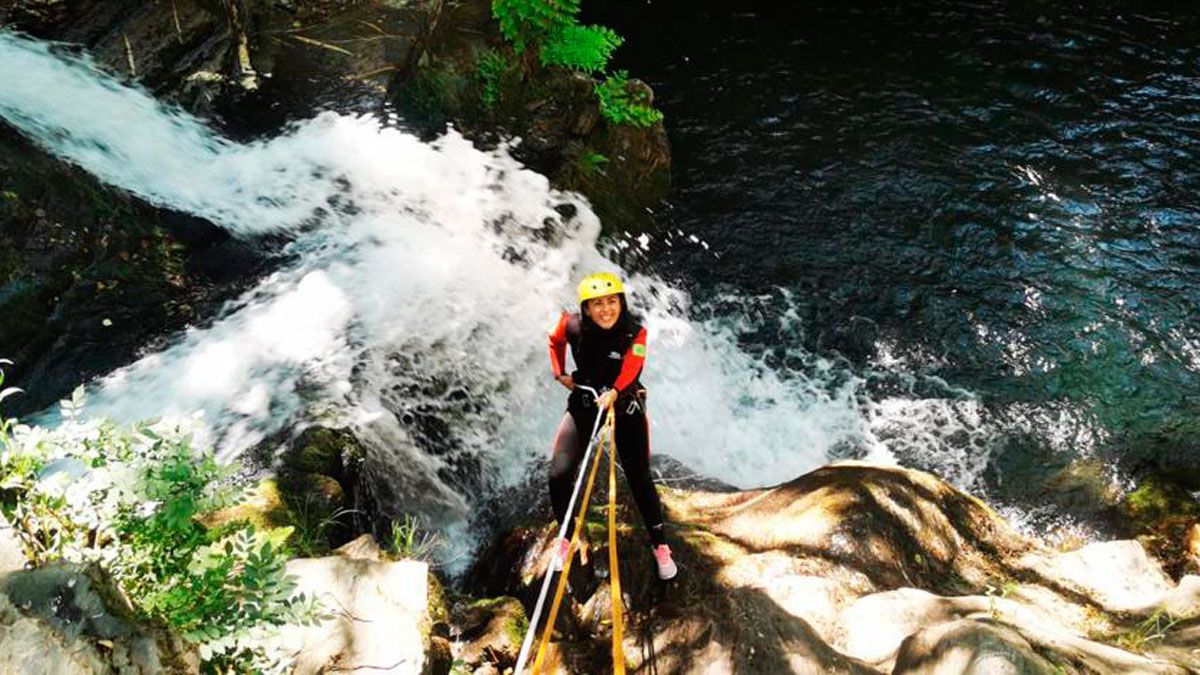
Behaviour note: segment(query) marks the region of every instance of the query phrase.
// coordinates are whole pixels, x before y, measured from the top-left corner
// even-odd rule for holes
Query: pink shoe
[[[658,546],[653,549],[653,554],[656,562],[658,575],[661,580],[669,580],[676,576],[677,572],[677,567],[672,558],[670,547],[664,544]]]
[[[557,572],[562,570],[566,560],[570,554],[570,540],[566,538],[560,538],[558,548],[552,559],[551,563],[553,571]],[[589,546],[586,540],[581,539],[578,544],[577,548],[579,556],[579,561],[581,565],[588,565],[588,560]]]
[[[552,555],[551,566],[552,571],[557,572],[561,571],[569,554],[570,548],[570,541],[566,538],[559,538],[558,550]]]

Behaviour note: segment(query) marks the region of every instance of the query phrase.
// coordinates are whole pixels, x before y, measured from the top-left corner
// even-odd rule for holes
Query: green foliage
[[[1117,637],[1117,645],[1126,650],[1137,652],[1144,651],[1152,642],[1164,640],[1173,627],[1184,619],[1184,617],[1176,617],[1163,609],[1159,609],[1146,619]]]
[[[629,83],[627,72],[622,70],[609,75],[602,83],[596,85],[595,90],[599,100],[600,112],[606,119],[615,124],[625,124],[642,127],[649,127],[663,120],[663,114],[651,106],[649,101],[641,92],[631,93],[628,87]]]
[[[483,106],[486,110],[493,110],[501,98],[501,88],[502,78],[509,68],[509,64],[503,56],[494,50],[487,50],[480,54],[477,71],[481,87],[480,99]]]
[[[608,164],[609,160],[605,155],[594,151],[589,151],[580,155],[577,161],[577,165],[581,174],[589,177],[599,175],[603,175],[605,172],[604,166]]]
[[[549,35],[542,46],[540,54],[542,64],[562,66],[590,73],[596,73],[604,70],[614,50],[623,43],[623,39],[612,30],[602,26],[587,26],[572,24],[563,27]]]
[[[391,526],[389,551],[396,557],[402,559],[408,559],[427,560],[431,558],[437,544],[436,535],[421,531],[418,527],[418,518],[405,514],[403,521],[392,520]]]
[[[470,89],[475,75],[459,72],[452,63],[436,61],[418,70],[415,78],[404,86],[401,96],[407,100],[417,114],[427,116],[431,121],[444,122],[447,116],[455,115],[464,109],[466,102],[470,101],[466,94]]]
[[[1159,475],[1150,475],[1144,479],[1138,487],[1126,496],[1123,506],[1124,511],[1136,521],[1148,525],[1158,522],[1173,515],[1186,516],[1196,515],[1198,509],[1195,501],[1186,490]]]
[[[576,18],[580,10],[582,0],[492,0],[492,14],[498,21],[502,35],[511,43],[516,54],[520,55],[530,46],[544,42],[551,34],[568,26],[577,24]]]
[[[0,508],[13,524],[27,557],[36,564],[60,560],[97,562],[109,571],[141,616],[162,620],[197,646],[209,672],[279,672],[290,665],[285,654],[266,654],[263,641],[282,625],[312,623],[323,617],[314,600],[295,593],[295,580],[285,573],[282,543],[291,533],[290,528],[260,531],[243,522],[209,530],[199,522],[198,516],[233,503],[235,492],[227,486],[229,471],[217,465],[211,453],[196,453],[190,445],[190,434],[178,426],[154,420],[123,427],[109,421],[82,420],[83,396],[81,388],[60,405],[64,422],[54,431],[22,425],[11,419],[0,422]]]
[[[288,540],[299,555],[306,557],[315,557],[328,554],[330,547],[330,530],[341,523],[343,517],[354,514],[357,510],[342,508],[331,512],[311,495],[305,495],[303,499],[288,500],[288,505],[294,525],[294,535]]]
[[[609,28],[595,25],[585,26],[578,23],[581,0],[492,0],[492,14],[498,21],[502,35],[509,41],[518,57],[530,48],[538,48],[541,65],[566,67],[592,74],[605,72],[613,51],[623,43],[623,38]],[[627,89],[628,77],[624,71],[617,71],[595,87],[602,115],[612,123],[648,127],[662,120],[662,113],[654,109],[642,94],[629,94]],[[482,60],[480,77],[484,82],[483,104],[489,109],[496,103],[487,86],[491,73],[485,77]]]

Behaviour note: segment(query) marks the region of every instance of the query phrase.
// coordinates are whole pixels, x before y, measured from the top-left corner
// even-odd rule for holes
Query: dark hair
[[[623,332],[629,331],[633,328],[641,325],[641,317],[630,309],[626,294],[622,292],[617,294],[620,301],[621,311],[616,323],[610,330],[617,330]],[[596,331],[602,330],[588,315],[586,309],[587,301],[582,301],[580,305],[581,329],[583,335]]]

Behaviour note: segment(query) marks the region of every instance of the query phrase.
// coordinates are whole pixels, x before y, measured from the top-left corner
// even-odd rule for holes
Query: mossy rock
[[[238,504],[202,516],[201,521],[207,528],[218,528],[235,522],[247,522],[261,530],[271,529],[291,525],[292,517],[284,501],[278,485],[274,479],[263,479],[254,488],[248,491],[245,498]]]
[[[314,427],[307,430],[292,444],[292,448],[280,457],[280,464],[284,467],[301,472],[319,474],[340,478],[344,477],[346,466],[362,455],[362,450],[354,436],[348,431],[323,427]]]
[[[289,470],[281,470],[276,477],[282,499],[290,511],[305,520],[322,520],[331,516],[343,506],[345,497],[342,487],[337,480],[322,474]]]
[[[504,596],[461,603],[454,608],[453,621],[461,632],[461,640],[465,643],[459,656],[467,666],[476,667],[485,663],[493,663],[499,671],[514,665],[528,626],[528,620],[523,606],[516,598]]]
[[[1189,517],[1195,518],[1200,512],[1200,508],[1188,492],[1182,487],[1160,475],[1152,474],[1146,478],[1131,492],[1125,497],[1121,504],[1122,511],[1140,528],[1152,528],[1158,523],[1168,518]]]

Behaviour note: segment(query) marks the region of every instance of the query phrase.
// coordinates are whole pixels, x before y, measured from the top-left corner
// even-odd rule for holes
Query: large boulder
[[[675,530],[669,539],[681,572],[674,582],[659,583],[634,509],[622,502],[619,532],[622,582],[628,615],[624,651],[630,668],[657,668],[660,672],[883,673],[1184,673],[1200,669],[1194,625],[1181,618],[1200,615],[1200,582],[1188,577],[1175,587],[1136,541],[1111,542],[1062,553],[1018,533],[981,501],[924,472],[849,461],[828,466],[774,488],[736,492],[710,492],[659,488]],[[556,672],[593,672],[609,659],[609,591],[605,548],[593,545],[592,564],[571,572],[571,591],[560,615],[551,656]],[[514,595],[531,608],[552,547],[550,527],[535,527],[506,534],[482,558],[469,583],[477,595]],[[594,543],[603,541],[602,511],[589,513],[588,535]]]
[[[96,567],[73,564],[55,564],[32,570],[12,572],[0,579],[0,672],[18,675],[119,673],[123,675],[186,674],[199,672],[199,657],[195,650],[163,628],[136,622],[132,611],[108,576]]]
[[[286,653],[295,654],[295,675],[326,672],[336,664],[337,670],[354,671],[374,670],[395,673],[422,673],[425,667],[426,653],[431,647],[430,593],[428,564],[413,560],[388,561],[370,535],[364,535],[325,557],[293,559],[287,563],[287,572],[297,577],[299,591],[314,596],[328,608],[330,615],[318,625],[290,627],[281,632],[280,645]]]

